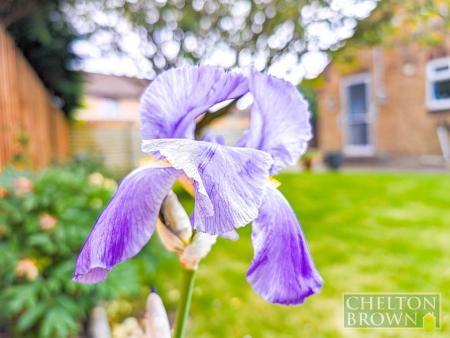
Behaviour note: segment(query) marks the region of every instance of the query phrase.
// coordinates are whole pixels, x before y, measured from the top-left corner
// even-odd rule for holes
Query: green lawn
[[[197,276],[188,335],[195,338],[240,337],[254,338],[321,337],[450,337],[450,175],[400,173],[396,174],[366,173],[328,173],[324,174],[283,174],[278,178],[282,183],[280,189],[291,203],[301,222],[317,266],[325,281],[325,286],[320,294],[308,299],[303,306],[285,307],[268,304],[252,291],[244,277],[253,255],[250,237],[250,228],[240,231],[241,237],[237,242],[220,239],[211,253],[202,263]],[[343,292],[440,292],[442,296],[442,329],[437,332],[425,332],[421,330],[386,329],[356,330],[343,328]],[[158,285],[169,308],[174,311],[178,295],[173,271],[177,269],[175,262],[158,269]]]

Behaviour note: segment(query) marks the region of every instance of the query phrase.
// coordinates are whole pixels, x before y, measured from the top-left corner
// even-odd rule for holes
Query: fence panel
[[[86,154],[94,155],[102,159],[106,166],[110,168],[114,173],[121,174],[125,173],[136,167],[145,156],[140,150],[140,145],[141,141],[140,134],[140,130],[137,124],[131,121],[79,121],[72,124],[71,132],[71,153],[75,156]]]
[[[33,168],[38,168],[46,165],[55,160],[60,162],[68,155],[69,147],[69,133],[68,124],[62,112],[56,108],[44,86],[34,71],[17,48],[12,39],[0,24],[0,169],[20,153],[24,153],[29,159]],[[23,146],[24,142],[19,141],[27,139],[27,146]]]

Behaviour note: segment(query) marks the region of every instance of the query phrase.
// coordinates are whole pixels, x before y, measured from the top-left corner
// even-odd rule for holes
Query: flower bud
[[[38,269],[35,264],[34,260],[26,258],[19,261],[16,267],[16,275],[19,277],[24,277],[31,281],[35,280],[38,277],[39,273]]]
[[[183,252],[185,245],[177,235],[167,226],[159,219],[157,221],[156,227],[160,240],[167,250],[180,254]]]
[[[102,305],[98,305],[94,307],[91,313],[90,318],[89,328],[89,332],[92,337],[107,338],[111,338],[111,331],[109,325],[107,313],[106,308]]]
[[[185,269],[193,270],[197,269],[199,261],[206,256],[215,242],[217,237],[204,233],[197,232],[192,238],[193,229],[189,217],[173,191],[170,191],[163,203],[161,211],[162,216],[162,220],[158,219],[156,227],[161,241],[168,250],[177,253],[181,263]],[[230,233],[233,238],[234,236]]]
[[[57,223],[57,219],[53,216],[49,214],[45,213],[43,215],[42,213],[39,219],[40,226],[42,230],[49,230],[55,227]]]
[[[33,189],[33,184],[31,180],[25,177],[19,177],[14,183],[14,187],[16,195],[19,196],[23,196],[26,194],[30,193]]]
[[[187,246],[184,250],[180,257],[180,261],[184,268],[190,270],[196,270],[201,259],[205,257],[210,251],[212,246],[216,241],[217,236],[210,235],[206,233],[197,232],[192,239],[192,243]]]
[[[163,203],[162,208],[163,223],[169,228],[171,232],[175,234],[182,242],[186,244],[190,242],[192,235],[192,228],[190,220],[188,215],[183,207],[179,201],[176,195],[173,191],[170,191]]]
[[[147,300],[147,309],[146,315],[145,326],[146,336],[149,338],[171,338],[170,327],[168,317],[163,303],[161,299],[157,293],[152,291]]]

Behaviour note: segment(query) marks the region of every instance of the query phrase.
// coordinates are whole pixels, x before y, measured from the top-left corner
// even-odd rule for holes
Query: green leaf
[[[78,318],[74,318],[62,308],[58,307],[48,311],[43,320],[39,333],[39,338],[46,338],[50,337],[55,338],[65,338],[76,333],[79,329],[79,325],[77,321]]]
[[[8,288],[10,289],[5,290],[3,296],[8,300],[6,305],[7,309],[11,315],[17,314],[27,308],[31,303],[31,305],[35,303],[36,295],[36,288],[34,284],[24,284],[26,285],[15,286]]]
[[[16,327],[18,331],[23,332],[27,330],[33,326],[39,321],[43,314],[46,308],[46,304],[40,303],[38,304],[27,311],[22,315],[20,317],[17,323]]]

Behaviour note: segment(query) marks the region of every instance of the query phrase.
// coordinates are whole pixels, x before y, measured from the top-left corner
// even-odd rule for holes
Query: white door
[[[343,132],[344,138],[344,154],[351,156],[369,156],[373,155],[374,147],[373,147],[371,103],[370,98],[370,74],[359,74],[345,78],[342,83],[344,128]]]

